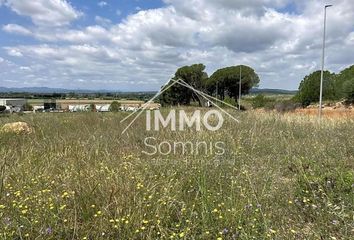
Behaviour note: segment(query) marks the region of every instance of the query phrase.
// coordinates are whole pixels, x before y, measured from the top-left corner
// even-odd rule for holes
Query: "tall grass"
[[[120,135],[126,125],[119,123],[126,113],[111,114],[80,113],[76,114],[38,114],[0,118],[0,124],[16,121],[25,121],[34,127],[35,133],[30,135],[0,134],[0,239],[351,239],[354,234],[353,212],[354,208],[354,120],[337,121],[324,119],[322,126],[310,118],[254,113],[241,113],[239,125],[227,119],[222,129],[215,133],[204,131],[197,133],[191,130],[175,133],[168,130],[149,133],[145,132],[145,120],[140,118],[126,134]],[[201,155],[191,154],[183,156],[179,154],[147,156],[142,153],[145,136],[153,136],[162,141],[225,141],[226,152],[222,157],[212,154]]]

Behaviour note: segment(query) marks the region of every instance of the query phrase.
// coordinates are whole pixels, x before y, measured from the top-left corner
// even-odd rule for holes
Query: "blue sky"
[[[254,68],[261,78],[261,88],[297,89],[300,81],[308,74],[320,68],[323,7],[329,1],[317,0],[310,1],[302,0],[120,0],[115,1],[59,0],[0,0],[0,87],[55,87],[75,89],[108,89],[128,91],[158,90],[174,73],[178,67],[195,63],[204,63],[209,76],[218,68],[241,64],[245,64]],[[328,13],[328,24],[326,68],[337,73],[354,62],[354,2],[350,0],[337,0]]]
[[[116,0],[98,1],[76,0],[72,1],[72,5],[78,8],[82,9],[87,17],[82,20],[83,25],[93,24],[95,19],[91,17],[97,15],[109,19],[114,23],[118,23],[123,20],[127,16],[133,14],[139,11],[139,10],[159,8],[165,4],[161,1],[157,0]]]
[[[158,0],[112,0],[100,1],[74,0],[69,2],[75,9],[79,9],[83,12],[84,16],[77,20],[78,21],[73,22],[73,26],[80,27],[85,26],[92,25],[96,23],[95,18],[97,16],[108,19],[115,24],[119,23],[125,18],[129,15],[136,13],[140,10],[149,9],[153,9],[161,7],[165,5],[162,1]],[[22,16],[17,14],[13,11],[8,8],[4,7],[0,7],[0,25],[5,25],[11,23],[17,24],[28,27],[32,25],[30,17],[26,16]],[[0,44],[14,44],[14,38],[12,34],[7,34],[6,32],[2,32],[1,35]],[[18,35],[15,40],[17,42],[33,43],[32,38],[24,38]]]

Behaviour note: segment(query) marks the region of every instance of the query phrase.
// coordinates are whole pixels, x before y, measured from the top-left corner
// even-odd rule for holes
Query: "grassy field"
[[[35,128],[35,133],[30,135],[0,134],[0,239],[354,239],[354,119],[324,119],[321,126],[312,117],[266,113],[245,112],[241,114],[233,113],[242,121],[238,124],[226,118],[222,129],[214,133],[203,131],[197,133],[193,131],[179,132],[164,131],[149,133],[144,132],[144,119],[140,119],[126,134],[120,135],[125,126],[119,123],[126,113],[33,114],[0,118],[0,125],[8,122],[25,121]],[[182,156],[178,154],[149,156],[143,154],[145,135],[168,141],[224,140],[227,152],[222,156],[193,154]]]

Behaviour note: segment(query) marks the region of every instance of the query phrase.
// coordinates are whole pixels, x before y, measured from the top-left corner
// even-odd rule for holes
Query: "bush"
[[[285,101],[283,101],[274,105],[274,109],[278,112],[282,113],[287,112],[295,111],[296,109],[301,107],[301,104],[299,103],[294,103],[293,101],[289,100]]]
[[[260,94],[258,95],[252,99],[252,106],[255,110],[257,108],[262,108],[266,107],[266,105],[272,102],[273,102],[275,101],[271,99],[262,94]]]
[[[96,112],[97,111],[96,108],[95,104],[90,104],[89,109],[90,112]]]
[[[23,105],[23,110],[26,111],[33,111],[33,106],[28,103],[27,103]]]
[[[109,110],[112,112],[118,112],[120,109],[121,104],[117,101],[113,101],[111,105],[110,106]]]
[[[233,106],[238,106],[237,101],[233,98],[227,96],[226,98],[225,96],[224,102],[229,104]]]
[[[270,111],[275,109],[276,102],[269,102],[265,104],[264,109]]]
[[[237,101],[233,98],[232,97],[226,96],[224,100],[223,100],[224,102],[237,108],[237,110],[239,106]],[[241,111],[245,111],[247,110],[245,106],[241,105],[240,108]],[[225,104],[221,104],[220,106],[223,107],[227,107],[225,108],[229,107],[229,106]]]

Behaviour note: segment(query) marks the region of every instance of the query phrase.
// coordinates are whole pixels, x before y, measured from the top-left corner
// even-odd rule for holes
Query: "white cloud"
[[[260,16],[265,13],[267,8],[281,8],[286,6],[292,0],[215,0],[164,0],[165,3],[174,6],[177,11],[181,14],[185,16],[193,19],[206,20],[211,14],[223,12],[227,15],[223,15],[224,19],[238,14],[244,16]]]
[[[22,57],[23,55],[21,51],[19,49],[15,48],[6,48],[7,50],[8,55],[15,57]]]
[[[104,26],[108,26],[111,25],[112,21],[109,19],[98,16],[95,16],[95,22],[100,25]]]
[[[119,16],[123,15],[122,14],[122,11],[118,9],[116,11],[116,15]]]
[[[252,66],[261,76],[261,87],[295,89],[304,76],[319,68],[321,54],[323,10],[322,1],[258,0],[218,0],[165,0],[168,5],[162,8],[140,11],[127,17],[120,24],[112,24],[109,20],[99,16],[95,17],[96,25],[75,28],[67,26],[48,28],[42,27],[34,27],[29,30],[18,25],[10,24],[3,27],[4,31],[27,35],[31,35],[42,43],[37,45],[21,45],[4,48],[10,56],[23,56],[21,60],[26,60],[30,63],[36,63],[43,68],[31,67],[33,75],[42,79],[40,84],[49,83],[54,86],[61,87],[101,88],[128,90],[157,90],[180,66],[200,62],[205,63],[209,74],[219,68],[242,63]],[[354,13],[354,4],[349,0],[339,0],[333,8],[329,9],[328,16],[327,54],[326,67],[333,71],[337,71],[354,62],[354,35],[353,31]],[[285,9],[289,2],[296,6],[296,13],[287,13],[278,9]],[[31,81],[37,78],[24,77]],[[84,85],[77,85],[84,79]]]
[[[170,7],[168,8],[153,10],[141,11],[136,14],[129,16],[124,22],[113,27],[110,30],[112,34],[112,40],[115,44],[119,44],[123,47],[128,49],[143,50],[149,49],[157,51],[165,46],[179,48],[177,47],[196,46],[198,42],[197,30],[200,24],[191,19],[180,16],[177,14],[174,8]]]
[[[69,29],[63,28],[55,28],[51,29],[47,28],[41,28],[37,29],[29,30],[19,25],[10,24],[3,27],[3,30],[10,33],[14,33],[24,35],[30,35],[39,40],[50,43],[51,42],[56,42],[60,41],[76,43],[88,43],[97,42],[105,40],[109,40],[112,34],[105,28],[98,25],[92,25],[80,30]],[[96,21],[106,25],[110,25],[110,22],[108,20],[96,18]]]
[[[65,0],[37,0],[33,1],[23,0],[6,0],[5,3],[6,5],[19,15],[28,16],[32,19],[33,23],[40,26],[61,26],[69,24],[72,21],[80,17],[82,13],[76,10]]]
[[[14,33],[24,35],[31,35],[32,33],[31,31],[22,26],[15,24],[6,24],[8,25],[4,25],[2,29],[5,31],[9,33]]]
[[[31,71],[32,69],[30,67],[26,66],[20,66],[20,69],[24,71]]]
[[[103,7],[107,6],[108,4],[108,3],[104,1],[100,1],[98,4],[98,6]]]
[[[353,32],[351,33],[350,33],[346,39],[346,43],[349,45],[354,45],[354,32]]]

